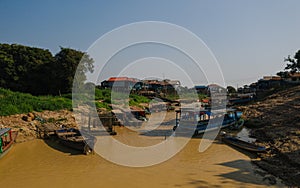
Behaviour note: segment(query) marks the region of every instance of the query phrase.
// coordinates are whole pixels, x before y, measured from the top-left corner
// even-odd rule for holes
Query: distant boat
[[[96,139],[94,136],[87,134],[82,135],[78,129],[70,128],[68,129],[61,129],[56,131],[56,135],[58,136],[60,143],[70,148],[83,152],[84,154],[88,154],[92,152],[94,148],[93,149]]]
[[[9,150],[15,141],[16,138],[18,133],[17,131],[12,131],[11,128],[3,128],[1,129],[0,130],[0,158],[6,154]]]
[[[259,146],[253,143],[248,142],[241,140],[236,137],[226,136],[225,136],[222,138],[223,142],[224,142],[228,144],[232,145],[245,150],[253,152],[265,152],[266,150],[266,148],[262,146]]]

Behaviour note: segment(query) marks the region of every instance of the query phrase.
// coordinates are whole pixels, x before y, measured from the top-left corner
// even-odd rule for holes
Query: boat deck
[[[37,126],[37,134],[38,138],[49,138],[51,136],[56,134],[56,130],[60,129],[58,128],[54,125],[50,124],[46,124],[48,125],[41,125]]]

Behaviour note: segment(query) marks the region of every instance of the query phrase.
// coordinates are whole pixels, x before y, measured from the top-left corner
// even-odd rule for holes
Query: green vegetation
[[[96,107],[99,108],[105,108],[110,110],[111,108],[110,104],[113,104],[120,105],[125,102],[128,101],[128,97],[127,94],[119,92],[113,92],[109,89],[101,89],[95,88],[95,93]],[[128,102],[130,106],[140,106],[141,103],[149,103],[150,101],[151,100],[146,97],[135,94],[130,94],[129,97],[129,102]],[[111,100],[112,98],[113,100],[113,101]]]
[[[232,86],[227,86],[227,90],[228,94],[233,94],[237,93],[236,89]]]
[[[30,94],[16,92],[6,89],[0,88],[0,116],[3,116],[30,112],[35,111],[51,110],[52,111],[56,110],[65,109],[72,110],[72,94],[65,94],[61,96],[34,96]],[[111,111],[111,90],[107,89],[101,89],[95,88],[95,102],[96,108],[104,108]],[[151,100],[145,97],[133,94],[129,95],[129,106],[140,106],[140,103],[147,103]],[[116,99],[128,98],[122,93],[114,93]],[[117,100],[112,102],[115,104],[121,103],[125,101]],[[85,100],[89,102],[91,100]]]
[[[67,48],[61,48],[60,52],[53,56],[49,50],[31,47],[15,44],[0,44],[0,87],[12,90],[26,93],[30,93],[34,95],[58,95],[68,93],[70,93],[73,85],[73,80],[77,69],[77,74],[76,81],[78,81],[78,85],[85,83],[86,78],[84,73],[93,71],[93,60],[83,52]]]
[[[180,94],[180,98],[183,99],[190,100],[194,100],[198,99],[196,97],[198,96],[199,101],[203,100],[201,99],[206,99],[208,96],[205,94],[201,93],[197,93],[194,91],[189,91],[187,92],[181,92]]]
[[[32,96],[31,94],[27,94],[18,92],[13,92],[9,90],[0,88],[0,115],[2,116],[22,113],[26,113],[34,111],[53,110],[67,109],[71,110],[72,106],[72,102],[71,99],[66,98],[62,97],[44,96]]]
[[[104,108],[110,110],[111,110],[111,106],[108,104],[111,104],[111,90],[107,89],[101,89],[95,88],[95,97],[96,103],[95,101],[96,108]]]
[[[129,99],[130,97],[129,104],[131,106],[140,106],[141,103],[149,103],[150,101],[151,100],[146,97],[134,94],[130,94]]]

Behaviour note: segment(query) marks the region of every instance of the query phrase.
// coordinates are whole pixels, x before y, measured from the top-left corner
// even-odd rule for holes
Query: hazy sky
[[[249,1],[243,0],[219,0],[177,1],[173,0],[167,1],[158,0],[140,1],[112,1],[52,0],[30,0],[22,1],[0,0],[0,43],[16,43],[50,49],[55,55],[59,50],[59,46],[68,47],[85,51],[100,37],[113,29],[123,25],[139,21],[162,21],[172,23],[186,28],[194,33],[206,43],[216,57],[221,67],[227,85],[241,85],[253,82],[264,75],[273,75],[284,68],[284,57],[295,54],[300,47],[300,26],[299,22],[300,14],[300,0],[253,0]]]

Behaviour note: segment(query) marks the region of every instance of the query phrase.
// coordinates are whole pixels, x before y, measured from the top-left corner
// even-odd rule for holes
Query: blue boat
[[[225,115],[224,115],[224,113],[215,114],[210,111],[212,110],[202,110],[198,111],[192,110],[183,109],[185,110],[179,109],[181,110],[176,111],[176,124],[173,128],[174,132],[176,130],[179,125],[183,125],[188,128],[194,128],[194,135],[196,135],[209,131],[218,130],[227,127],[229,127],[233,129],[238,129],[243,126],[244,122],[245,121],[241,118],[242,114],[243,113],[234,109],[227,109]],[[209,121],[213,119],[215,120],[218,118],[223,118],[222,120],[220,119],[209,124]],[[195,127],[189,125],[188,126],[186,122],[192,122],[189,124],[198,125]],[[184,114],[181,114],[183,110]],[[190,119],[190,121],[186,121],[186,120]],[[223,122],[221,124],[221,126],[219,122]],[[184,122],[185,123],[181,123],[179,122]]]

